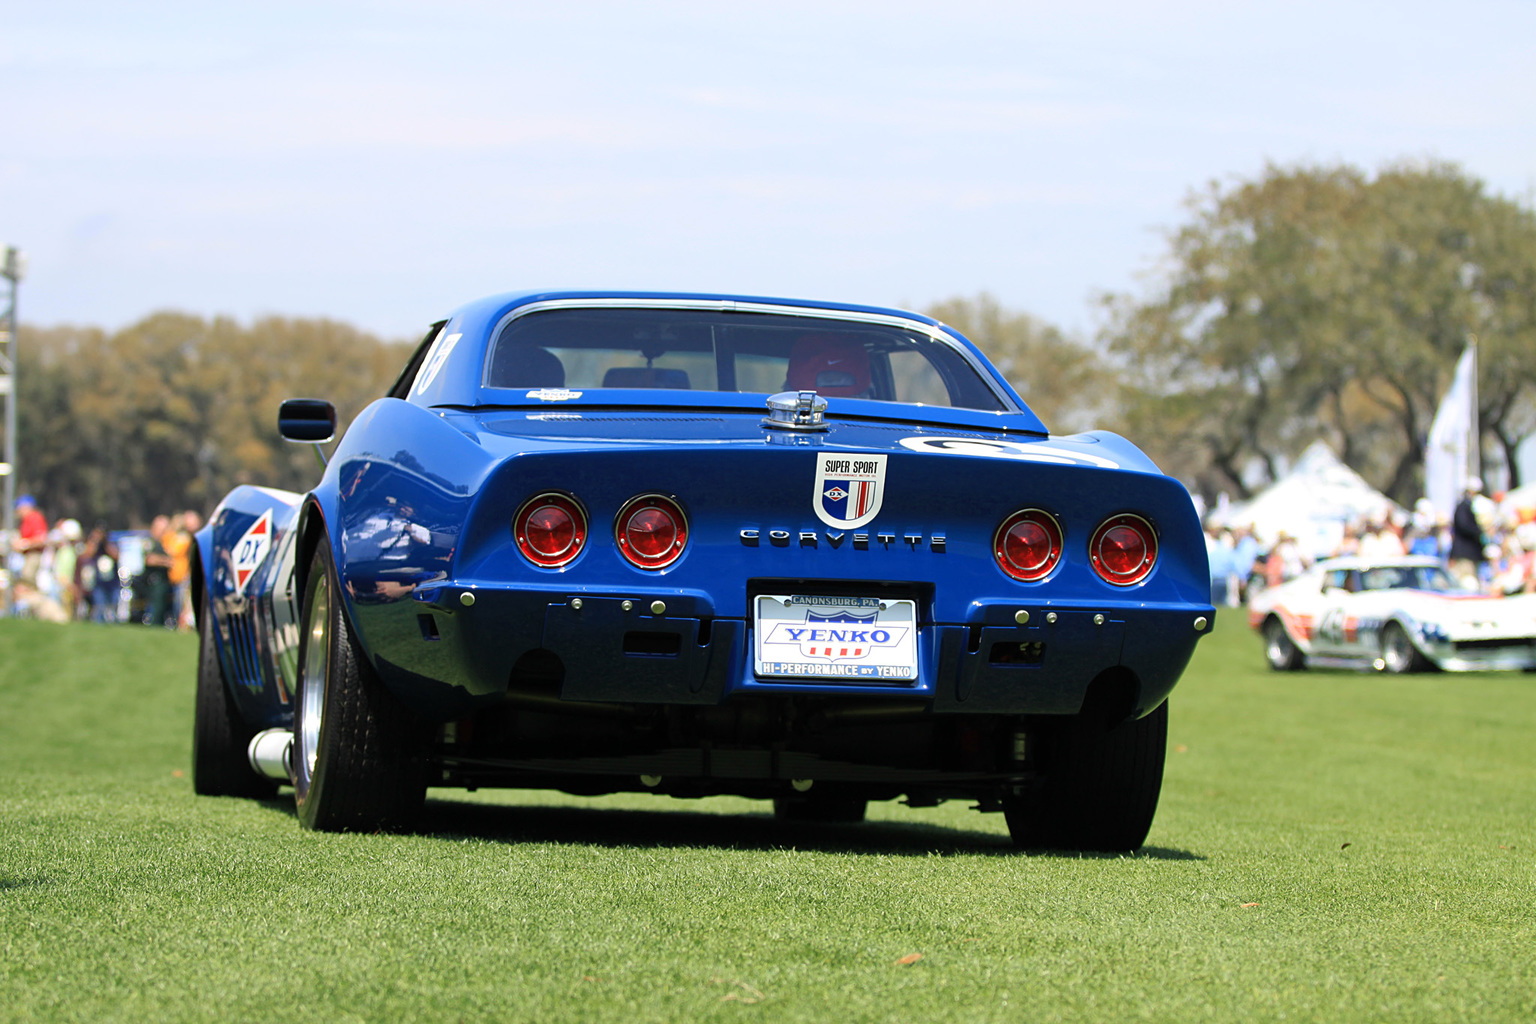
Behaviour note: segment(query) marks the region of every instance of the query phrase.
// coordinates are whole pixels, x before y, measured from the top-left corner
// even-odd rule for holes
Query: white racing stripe
[[[1118,463],[1103,457],[1060,448],[1041,442],[1020,442],[987,440],[975,438],[918,436],[901,439],[900,445],[915,452],[959,455],[1016,460],[1061,465],[1083,465],[1109,469],[1121,468]]]

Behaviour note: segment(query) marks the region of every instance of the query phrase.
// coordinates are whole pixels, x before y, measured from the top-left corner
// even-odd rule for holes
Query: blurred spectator
[[[1386,520],[1369,525],[1361,538],[1359,554],[1364,558],[1377,559],[1400,557],[1407,553],[1400,536]]]
[[[97,622],[115,622],[120,586],[118,576],[118,549],[111,540],[105,525],[98,522],[92,529],[86,539],[77,562],[78,576],[81,592],[88,601],[90,620]]]
[[[1498,550],[1499,556],[1495,563],[1491,587],[1492,594],[1503,596],[1536,590],[1536,577],[1533,577],[1532,566],[1533,551],[1525,542],[1536,537],[1523,532],[1531,527],[1527,526],[1508,532]]]
[[[1519,548],[1519,557],[1523,575],[1523,579],[1519,592],[1526,593],[1536,593],[1536,521],[1529,520],[1519,524],[1513,532]]]
[[[181,609],[180,618],[181,629],[192,630],[196,628],[195,618],[197,610],[192,599],[191,567],[191,559],[197,557],[196,534],[203,526],[203,520],[196,510],[187,510],[184,514],[184,527],[188,542],[188,562],[189,570],[185,579],[181,585],[180,605]]]
[[[1409,554],[1441,558],[1444,551],[1440,538],[1441,517],[1437,516],[1434,506],[1427,497],[1418,500],[1409,527],[1405,532],[1405,542]]]
[[[51,574],[55,584],[55,596],[63,609],[67,619],[72,620],[79,617],[80,593],[76,577],[79,548],[82,537],[82,528],[77,520],[66,518],[57,523],[50,537],[53,547]]]
[[[187,527],[188,517],[197,514],[183,512],[173,516],[161,543],[170,560],[168,579],[172,589],[170,617],[170,624],[180,628],[184,625],[187,596],[190,586],[190,558],[192,539]]]
[[[1213,526],[1208,526],[1205,531],[1205,537],[1211,584],[1211,602],[1218,606],[1229,602],[1229,591],[1233,565],[1233,548],[1230,535],[1224,531],[1219,531]]]
[[[23,495],[16,500],[15,507],[19,517],[18,527],[12,545],[12,550],[22,555],[19,583],[35,589],[49,530],[46,518],[31,495]]]
[[[1294,536],[1282,530],[1278,541],[1268,557],[1265,569],[1266,586],[1276,586],[1305,572],[1308,565]]]
[[[56,550],[55,537],[50,533],[46,519],[30,495],[24,495],[16,501],[16,509],[20,514],[20,523],[11,542],[12,579],[10,593],[10,614],[57,622],[67,621],[68,613],[59,599],[59,588],[52,569]]]
[[[1483,563],[1485,542],[1482,527],[1478,521],[1475,508],[1483,487],[1481,479],[1467,478],[1463,495],[1454,510],[1451,527],[1451,542],[1448,554],[1448,567],[1452,575],[1468,589],[1478,590],[1480,569]]]
[[[157,515],[152,521],[144,557],[144,577],[147,605],[144,622],[149,625],[174,626],[174,622],[170,621],[172,590],[170,575],[172,559],[168,553],[164,542],[170,529],[170,518],[164,515]]]
[[[1239,601],[1247,601],[1249,582],[1254,573],[1260,552],[1260,544],[1251,529],[1240,527],[1234,534],[1233,570],[1240,586]]]

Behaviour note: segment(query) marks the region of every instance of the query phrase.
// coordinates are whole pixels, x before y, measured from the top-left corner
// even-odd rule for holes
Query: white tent
[[[1296,538],[1303,551],[1315,558],[1331,555],[1337,548],[1347,524],[1364,520],[1377,520],[1389,515],[1406,516],[1405,510],[1374,489],[1357,473],[1342,463],[1324,442],[1316,442],[1304,452],[1288,474],[1246,503],[1232,506],[1219,522],[1226,527],[1250,527],[1264,545],[1275,543],[1282,531]]]

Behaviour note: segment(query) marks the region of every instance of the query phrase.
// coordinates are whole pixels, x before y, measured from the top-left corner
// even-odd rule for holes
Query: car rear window
[[[773,394],[784,390],[815,390],[822,395],[997,411],[1006,408],[999,396],[960,350],[918,331],[880,324],[774,314],[660,309],[565,308],[534,312],[508,322],[490,349],[483,383],[490,388],[655,389]]]

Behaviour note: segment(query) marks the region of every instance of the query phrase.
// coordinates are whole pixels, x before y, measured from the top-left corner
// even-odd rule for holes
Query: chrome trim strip
[[[555,309],[570,308],[612,309],[633,308],[755,313],[794,316],[865,323],[916,331],[949,348],[968,363],[1002,404],[1004,413],[1022,411],[1006,394],[997,389],[993,374],[966,348],[936,326],[906,317],[895,315],[729,300],[592,297],[546,300],[519,306],[503,316],[490,333],[483,366],[481,388],[491,388],[487,381],[496,340],[508,324],[526,315]],[[495,388],[499,391],[515,389]]]

